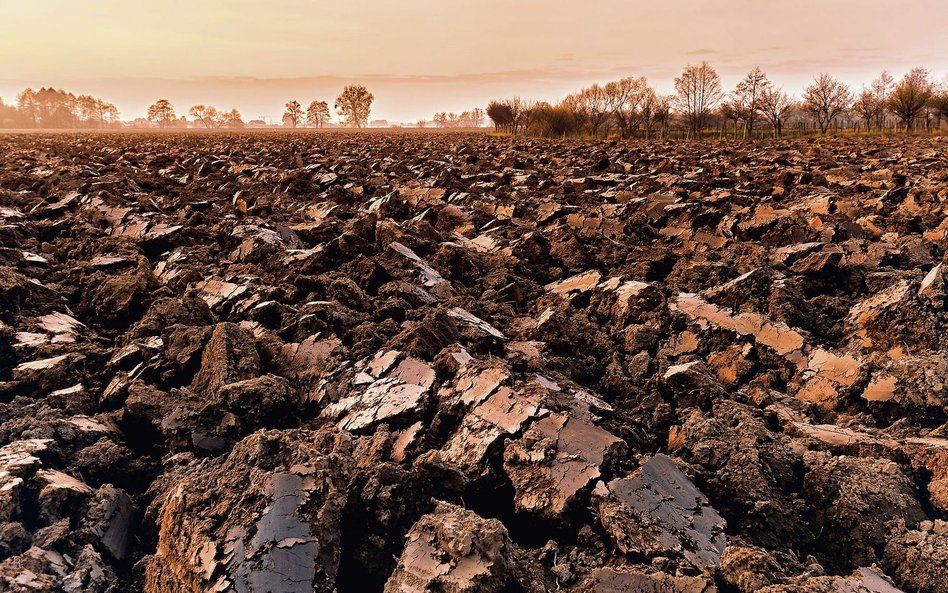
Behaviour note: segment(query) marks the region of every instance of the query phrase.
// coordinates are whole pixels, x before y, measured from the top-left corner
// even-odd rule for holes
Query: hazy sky
[[[797,91],[818,71],[827,71],[857,86],[887,68],[898,76],[914,65],[927,66],[940,79],[948,70],[948,0],[648,0],[372,0],[0,0],[0,96],[11,102],[24,86],[57,85],[77,93],[93,93],[117,104],[125,119],[143,115],[147,105],[162,96],[173,100],[180,113],[199,102],[240,109],[246,120],[262,115],[279,117],[284,102],[295,98],[305,104],[316,97],[331,102],[346,82],[364,82],[376,96],[372,117],[408,122],[430,117],[435,110],[460,111],[485,104],[489,99],[517,94],[530,98],[554,100],[587,83],[643,74],[661,91],[670,92],[674,77],[686,63],[707,60],[718,68],[728,89],[751,67],[759,65],[786,90]]]

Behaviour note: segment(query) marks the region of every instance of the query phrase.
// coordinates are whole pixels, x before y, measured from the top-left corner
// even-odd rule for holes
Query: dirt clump
[[[948,408],[946,140],[928,137],[658,143],[543,140],[457,132],[279,134],[0,134],[0,589],[14,591],[297,591],[414,593],[423,591],[733,593],[814,591],[876,593],[941,593],[948,590]]]

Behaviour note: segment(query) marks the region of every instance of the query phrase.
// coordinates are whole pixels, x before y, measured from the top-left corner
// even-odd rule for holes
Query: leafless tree
[[[736,124],[745,120],[746,116],[744,106],[737,100],[732,97],[723,100],[716,111],[722,120],[722,131],[723,137],[727,137],[729,125],[733,122]]]
[[[930,103],[934,94],[934,86],[930,79],[929,71],[924,68],[914,68],[904,76],[889,96],[887,104],[889,108],[905,125],[907,131],[912,131],[917,118]]]
[[[574,112],[575,116],[587,126],[591,135],[597,136],[610,117],[608,97],[603,87],[597,84],[593,84],[572,95],[568,96],[564,101],[564,105]]]
[[[364,86],[358,85],[347,85],[343,90],[336,100],[335,108],[340,116],[344,117],[347,125],[351,127],[360,128],[367,126],[374,97]]]
[[[657,127],[663,137],[667,132],[670,114],[671,97],[658,95],[650,88],[642,104],[642,109],[646,138],[651,138],[653,132]]]
[[[495,127],[495,131],[513,131],[514,117],[511,107],[507,101],[491,101],[488,105],[486,111],[487,115],[491,120]]]
[[[888,101],[895,83],[894,79],[888,71],[884,70],[872,84],[871,89],[880,108],[877,114],[877,126],[881,129],[885,127],[885,118]]]
[[[479,107],[476,107],[470,111],[470,122],[472,126],[479,128],[483,126],[485,114],[483,109]]]
[[[847,110],[852,103],[852,94],[845,84],[825,73],[821,73],[818,77],[814,79],[814,83],[805,89],[803,100],[804,109],[816,119],[822,133],[825,134],[833,121]]]
[[[720,78],[716,71],[706,61],[698,65],[690,65],[685,68],[680,76],[675,79],[675,87],[678,93],[677,98],[678,107],[682,112],[688,123],[691,137],[700,137],[710,115],[713,109],[722,97]]]
[[[935,89],[931,102],[931,106],[939,118],[939,120],[948,120],[948,75],[946,75],[941,83]]]
[[[793,101],[792,97],[782,90],[770,86],[762,92],[760,99],[760,111],[772,127],[773,131],[774,137],[781,137],[783,130],[783,125],[793,106]]]
[[[628,77],[607,84],[604,89],[607,100],[608,109],[612,116],[621,137],[625,137],[639,128],[643,122],[642,105],[651,90],[644,77],[635,78]]]
[[[879,117],[880,113],[883,109],[883,105],[878,98],[877,94],[868,88],[863,88],[861,92],[855,98],[852,108],[855,114],[865,122],[867,132],[871,130],[873,124],[879,121]]]
[[[762,111],[761,100],[764,94],[771,90],[772,84],[767,78],[765,73],[758,67],[749,72],[743,80],[739,83],[731,94],[732,100],[737,111],[744,123],[744,137],[752,137],[754,124],[758,114]]]
[[[527,126],[529,113],[529,102],[518,96],[514,96],[508,103],[513,121],[512,126],[515,134]]]

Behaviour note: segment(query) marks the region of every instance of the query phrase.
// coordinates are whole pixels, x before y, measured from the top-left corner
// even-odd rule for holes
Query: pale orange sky
[[[182,114],[195,102],[242,110],[245,121],[263,115],[278,118],[286,100],[333,99],[346,82],[364,82],[376,96],[372,117],[411,122],[441,110],[460,111],[485,104],[489,99],[517,94],[529,98],[554,100],[587,83],[643,74],[661,92],[671,92],[673,77],[688,63],[706,59],[718,68],[728,90],[750,67],[761,66],[777,84],[797,93],[816,72],[827,71],[858,87],[886,68],[898,75],[916,65],[928,66],[939,79],[948,72],[947,2],[943,0],[795,0],[784,2],[761,0],[606,0],[581,2],[561,0],[339,0],[332,2],[317,0],[0,0],[0,97],[11,102],[22,87],[54,84],[77,93],[93,93],[115,103],[127,120],[144,114],[146,106],[161,96],[171,99]]]

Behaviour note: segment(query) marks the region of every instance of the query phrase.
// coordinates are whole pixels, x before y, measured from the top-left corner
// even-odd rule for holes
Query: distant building
[[[380,120],[375,120],[371,121],[369,127],[374,128],[386,128],[390,127],[389,122],[383,119],[378,119]]]
[[[247,122],[247,127],[252,128],[262,128],[267,127],[267,123],[262,119],[254,119]]]

